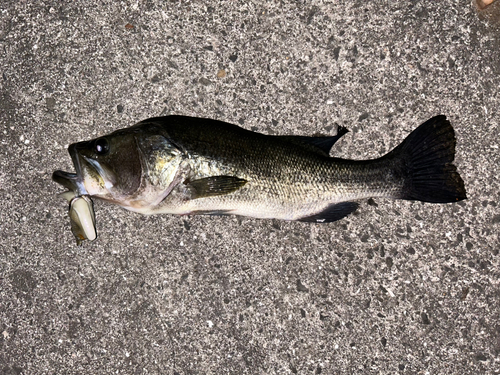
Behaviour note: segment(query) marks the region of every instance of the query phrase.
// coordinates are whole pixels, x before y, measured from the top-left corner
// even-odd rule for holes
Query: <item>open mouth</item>
[[[59,170],[55,171],[52,176],[53,180],[69,190],[59,195],[69,201],[69,214],[72,232],[79,246],[83,241],[88,240],[92,241],[96,239],[95,216],[93,208],[93,203],[88,194],[83,182],[82,166],[81,163],[85,161],[78,152],[78,144],[71,144],[68,149],[74,165],[76,173],[66,172]]]
[[[73,192],[77,195],[84,195],[88,194],[83,183],[82,173],[81,166],[80,158],[77,151],[77,144],[73,144],[69,146],[68,151],[70,155],[77,173],[65,172],[61,170],[57,170],[53,173],[52,178],[55,182],[60,184],[66,188]]]

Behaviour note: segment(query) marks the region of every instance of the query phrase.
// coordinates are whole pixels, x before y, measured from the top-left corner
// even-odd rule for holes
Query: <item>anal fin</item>
[[[344,202],[340,203],[334,204],[329,205],[326,209],[322,211],[317,214],[302,218],[301,218],[296,221],[323,223],[327,223],[339,220],[347,216],[358,208],[359,204],[354,202]]]

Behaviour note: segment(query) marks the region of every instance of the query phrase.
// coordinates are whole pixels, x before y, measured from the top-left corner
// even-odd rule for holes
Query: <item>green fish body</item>
[[[357,200],[370,197],[416,200],[435,203],[455,202],[466,198],[464,184],[453,163],[456,142],[453,128],[444,116],[436,116],[415,129],[396,149],[377,159],[360,161],[329,157],[330,148],[347,130],[340,127],[337,135],[332,137],[272,136],[249,131],[235,125],[215,120],[178,116],[168,116],[145,120],[133,126],[93,140],[70,145],[69,150],[77,173],[54,172],[53,179],[66,187],[77,196],[85,195],[114,203],[132,211],[144,214],[233,214],[253,217],[320,222],[330,222],[341,219],[358,208]]]

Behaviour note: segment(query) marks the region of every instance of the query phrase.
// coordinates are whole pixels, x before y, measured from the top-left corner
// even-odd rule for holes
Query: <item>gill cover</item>
[[[168,188],[174,180],[182,160],[182,152],[178,147],[161,135],[152,135],[145,137],[137,137],[137,143],[140,155],[144,177],[147,179],[149,184],[163,189]]]

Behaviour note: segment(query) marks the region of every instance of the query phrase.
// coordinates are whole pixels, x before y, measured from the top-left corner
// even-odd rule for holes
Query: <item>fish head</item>
[[[88,195],[104,200],[117,201],[135,193],[141,184],[142,164],[134,132],[118,131],[109,135],[86,141],[71,144],[68,149],[77,173],[70,173],[56,170],[53,175],[53,180],[79,195]]]
[[[128,209],[141,212],[142,208],[156,204],[170,192],[181,161],[181,151],[156,127],[145,124],[139,124],[133,127],[116,131],[108,135],[91,140],[71,144],[68,149],[77,173],[70,173],[56,170],[53,175],[53,180],[63,185],[78,196],[85,195],[118,204]]]

